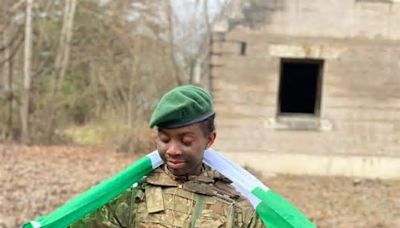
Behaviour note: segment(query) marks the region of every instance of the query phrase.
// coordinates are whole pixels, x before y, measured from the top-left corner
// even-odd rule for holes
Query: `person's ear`
[[[210,147],[214,142],[216,138],[216,132],[214,131],[210,133],[207,138],[208,142],[207,143],[206,149]]]

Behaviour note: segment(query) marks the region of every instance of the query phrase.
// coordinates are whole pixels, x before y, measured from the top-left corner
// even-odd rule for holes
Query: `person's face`
[[[179,128],[171,129],[158,129],[157,144],[157,148],[161,156],[171,173],[177,176],[190,175],[199,175],[201,171],[202,162],[204,151],[207,148],[211,146],[214,141],[216,136],[215,132],[210,133],[208,136],[205,136],[201,128],[199,123],[194,124]]]

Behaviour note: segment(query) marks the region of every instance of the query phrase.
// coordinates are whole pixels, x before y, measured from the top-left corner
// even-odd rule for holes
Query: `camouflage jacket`
[[[205,165],[200,176],[191,176],[184,179],[176,177],[169,173],[165,166],[155,170],[135,187],[129,189],[107,204],[70,226],[71,228],[93,227],[107,227],[111,228],[130,227],[138,227],[142,228],[155,227],[182,227],[186,228],[193,227],[215,228],[220,227],[239,227],[258,228],[265,227],[250,204],[246,199],[239,195],[230,184],[231,182],[225,177]]]

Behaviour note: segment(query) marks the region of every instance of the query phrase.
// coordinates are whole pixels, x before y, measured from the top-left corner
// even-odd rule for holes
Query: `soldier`
[[[215,114],[213,110],[212,97],[208,92],[196,86],[188,85],[174,88],[163,96],[153,113],[150,122],[150,128],[157,127],[157,148],[165,164],[146,177],[136,186],[129,189],[107,204],[75,223],[71,227],[165,227],[265,227],[248,201],[244,198],[230,185],[231,181],[219,173],[213,170],[202,162],[204,151],[212,145],[216,137],[214,122]]]

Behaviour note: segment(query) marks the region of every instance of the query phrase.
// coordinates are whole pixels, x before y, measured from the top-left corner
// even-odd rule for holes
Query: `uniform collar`
[[[170,173],[165,164],[161,167],[154,170],[145,180],[146,183],[154,186],[171,187],[176,187],[188,191],[212,196],[213,195],[226,196],[229,198],[238,198],[239,195],[234,188],[230,185],[231,181],[218,172],[212,169],[204,163],[201,174],[197,176],[179,177],[175,176],[171,173]]]
[[[205,166],[205,164],[202,164],[201,169],[200,175],[177,176],[175,175],[167,168],[167,165],[164,165],[162,168],[165,174],[166,174],[172,179],[178,182],[184,182],[192,180],[196,180],[202,182],[210,183],[214,182],[214,181],[208,172],[212,171],[211,170],[211,168]]]
[[[203,163],[202,168],[200,175],[180,176],[176,176],[171,173],[168,169],[166,165],[161,166],[163,167],[158,168],[155,170],[147,177],[146,182],[154,185],[167,186],[178,186],[184,183],[189,181],[193,181],[205,183],[213,183],[215,182],[216,172],[214,171],[209,167],[204,164]]]

